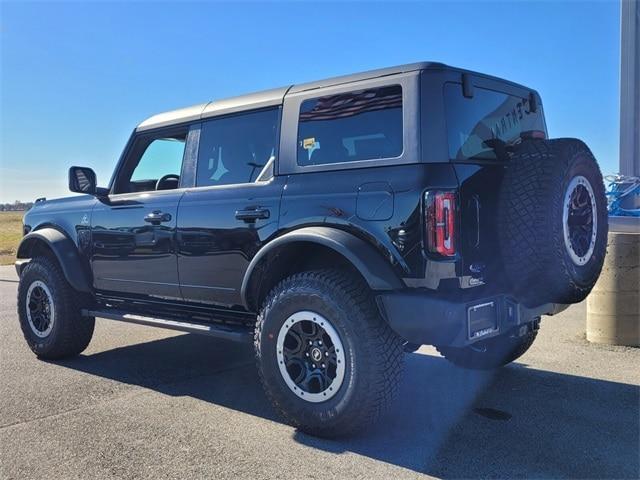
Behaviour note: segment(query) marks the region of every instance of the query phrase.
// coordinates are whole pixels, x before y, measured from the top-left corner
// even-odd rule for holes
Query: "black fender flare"
[[[404,283],[394,270],[391,265],[375,247],[358,237],[346,231],[330,227],[316,226],[314,227],[303,227],[278,237],[264,245],[252,259],[245,273],[240,292],[242,301],[245,307],[249,308],[250,302],[247,296],[252,276],[257,266],[266,259],[268,254],[287,244],[298,242],[315,243],[330,248],[345,258],[362,276],[372,290],[385,291],[401,289],[405,287]]]
[[[42,242],[48,246],[51,251],[55,254],[61,269],[67,281],[76,291],[88,293],[92,293],[91,283],[88,279],[81,261],[77,247],[74,242],[61,232],[54,228],[46,227],[29,233],[21,240],[17,252],[16,259],[23,259],[31,258],[31,250],[35,242]],[[19,276],[27,262],[17,260],[16,267]]]

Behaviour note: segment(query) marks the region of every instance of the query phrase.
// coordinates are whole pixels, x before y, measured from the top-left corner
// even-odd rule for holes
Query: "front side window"
[[[146,149],[132,175],[131,181],[139,181],[147,179],[158,179],[163,176],[168,174],[179,175],[185,148],[185,138],[181,136],[180,138],[161,138],[153,141]]]
[[[401,155],[403,150],[402,88],[398,85],[354,91],[306,100],[301,105],[299,118],[297,147],[297,163],[301,166],[329,164],[397,157]]]
[[[201,129],[197,166],[196,187],[248,183],[268,180],[272,175],[276,153],[279,112],[277,108],[220,118],[204,122]]]
[[[475,88],[473,98],[463,97],[461,85],[453,83],[446,83],[444,91],[450,160],[482,159],[491,160],[502,158],[504,147],[519,141],[524,132],[546,132],[541,105],[536,112],[531,111],[528,98],[523,98],[481,88]]]
[[[187,133],[186,128],[158,135],[142,135],[136,141],[120,175],[116,184],[115,193],[145,192],[159,190],[166,190],[178,188],[180,181],[180,174],[184,155]]]

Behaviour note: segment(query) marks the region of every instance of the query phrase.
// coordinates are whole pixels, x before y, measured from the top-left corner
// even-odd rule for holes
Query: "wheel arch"
[[[29,233],[22,239],[18,247],[16,258],[18,259],[16,263],[16,269],[19,276],[27,262],[20,260],[30,259],[40,255],[50,254],[56,260],[69,284],[77,291],[87,293],[92,293],[91,283],[86,273],[77,248],[74,242],[63,233],[56,229],[51,227],[46,227]]]
[[[316,226],[318,227],[304,227],[287,233],[269,242],[254,256],[245,273],[241,288],[241,296],[244,306],[251,311],[257,310],[264,297],[275,284],[290,274],[307,269],[324,268],[329,264],[350,269],[361,276],[368,286],[375,291],[386,291],[404,288],[404,284],[390,264],[377,249],[365,241],[346,231],[330,227]]]

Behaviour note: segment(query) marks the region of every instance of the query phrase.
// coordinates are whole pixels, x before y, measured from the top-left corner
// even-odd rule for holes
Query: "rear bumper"
[[[463,347],[474,343],[479,340],[497,336],[533,321],[542,315],[552,315],[566,309],[568,305],[548,303],[530,309],[507,295],[503,294],[470,297],[462,296],[453,297],[413,291],[397,291],[380,294],[376,298],[381,313],[395,332],[410,343]]]

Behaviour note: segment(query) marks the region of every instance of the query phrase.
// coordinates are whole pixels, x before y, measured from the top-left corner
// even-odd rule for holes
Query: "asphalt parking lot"
[[[545,319],[536,344],[517,363],[493,373],[469,372],[450,365],[429,347],[408,356],[399,399],[378,426],[356,437],[333,442],[309,437],[282,423],[267,403],[258,382],[250,349],[200,336],[98,320],[93,341],[82,357],[53,363],[36,360],[23,341],[15,313],[16,279],[10,267],[0,267],[0,478],[321,478],[462,478],[638,478],[640,474],[640,349],[591,346],[584,339],[585,304],[580,304],[555,317]]]

